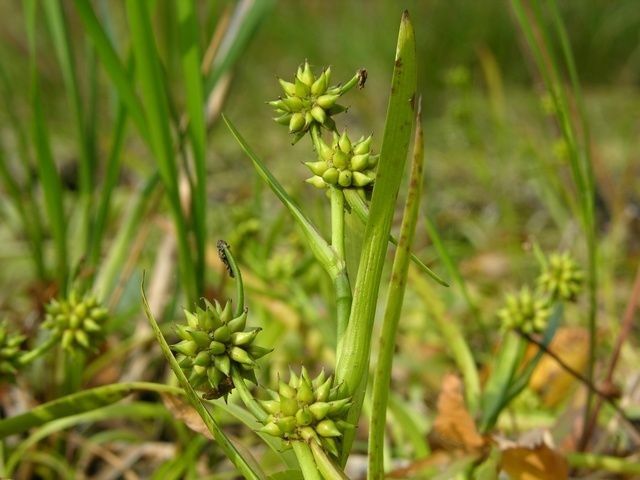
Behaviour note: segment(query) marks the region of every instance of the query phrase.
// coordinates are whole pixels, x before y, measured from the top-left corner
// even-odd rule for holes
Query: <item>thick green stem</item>
[[[311,450],[308,444],[302,441],[293,441],[292,446],[304,478],[306,480],[323,480],[317,467]]]
[[[317,442],[311,442],[310,447],[318,469],[324,478],[326,480],[348,480],[348,478],[332,459],[328,457],[326,453]]]
[[[410,248],[414,237],[418,214],[422,187],[424,150],[423,145],[423,134],[420,121],[421,107],[418,99],[416,115],[416,132],[414,142],[413,157],[409,189],[406,201],[398,246],[393,264],[382,328],[379,340],[379,352],[373,380],[372,413],[370,420],[368,479],[382,480],[384,476],[384,435],[392,366],[395,349],[395,339],[405,293],[408,270],[410,259]]]

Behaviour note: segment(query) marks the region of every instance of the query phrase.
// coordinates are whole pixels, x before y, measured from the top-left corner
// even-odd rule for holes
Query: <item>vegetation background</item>
[[[426,439],[444,374],[457,368],[442,334],[443,322],[454,322],[461,328],[484,378],[501,333],[497,313],[505,295],[536,278],[535,243],[545,251],[570,251],[586,268],[588,251],[578,216],[567,145],[553,118],[553,106],[509,3],[501,0],[361,1],[277,1],[266,11],[234,63],[218,80],[221,109],[240,127],[281,182],[327,232],[329,220],[321,208],[325,196],[303,184],[309,153],[291,143],[265,103],[281,94],[276,77],[288,78],[306,58],[317,70],[330,64],[335,79],[346,79],[363,66],[368,72],[367,87],[348,96],[347,128],[365,134],[383,131],[400,10],[409,8],[416,32],[419,89],[423,97],[426,168],[425,193],[413,251],[453,286],[444,290],[412,270],[399,335],[392,390],[408,404],[408,414]],[[603,380],[620,334],[624,311],[635,302],[632,291],[640,257],[640,12],[637,0],[558,2],[574,55],[591,134],[589,145],[595,174],[599,285],[595,380]],[[206,295],[222,299],[232,291],[213,252],[217,238],[228,239],[238,257],[248,285],[248,303],[268,345],[279,345],[261,372],[266,379],[307,357],[318,366],[334,363],[330,283],[312,263],[282,207],[261,184],[249,162],[216,115],[209,133],[206,154]],[[137,221],[130,245],[134,260],[118,264],[118,286],[104,299],[114,311],[107,345],[78,375],[76,389],[124,380],[160,380],[167,373],[140,309],[139,287],[143,269],[159,289],[150,296],[157,315],[167,321],[177,317],[186,300],[178,295],[180,287],[175,245],[166,245],[167,233],[172,234],[168,202],[160,201]],[[35,35],[40,94],[54,161],[62,181],[72,275],[91,277],[106,258],[145,179],[159,168],[134,126],[126,129],[117,181],[111,196],[102,249],[89,267],[79,260],[85,253],[74,232],[79,229],[77,132],[74,110],[44,15],[37,15]],[[40,172],[20,155],[20,131],[31,132],[30,54],[23,1],[0,1],[0,57],[3,100],[14,107],[0,109],[0,148],[10,176],[40,199]],[[35,270],[29,237],[6,183],[0,193],[0,312],[30,338],[37,338],[45,304],[59,287],[54,267],[40,277]],[[118,112],[116,92],[96,58],[72,1],[62,0],[76,65],[78,94],[84,106],[96,157],[96,199],[101,193]],[[552,429],[568,450],[576,438],[557,432],[573,429],[585,391],[551,361],[513,408],[515,425],[505,419],[498,425],[506,435],[536,427]],[[154,1],[153,26],[171,108],[182,113],[188,101],[181,73],[175,3],[169,0]],[[626,341],[613,377],[630,417],[640,418],[638,325],[623,337]],[[65,391],[46,379],[48,368],[62,368],[50,358],[21,382],[0,392],[6,416],[19,411],[15,398],[30,406],[48,400]],[[180,425],[176,439],[142,415],[137,430],[120,420],[112,420],[107,429],[126,433],[141,442],[167,448],[148,464],[156,468],[171,461],[176,450],[192,444]],[[565,313],[566,333],[556,346],[568,363],[581,372],[587,368],[587,297]],[[219,22],[229,19],[236,2],[198,2],[200,46],[207,46]],[[122,54],[131,42],[124,8],[119,2],[93,1],[97,12],[109,12],[111,35]],[[612,413],[607,413],[591,449],[614,456],[632,452],[633,443],[610,445]],[[392,456],[399,466],[409,464],[417,446],[395,430]],[[188,451],[214,472],[219,458],[214,446],[200,444]],[[44,259],[52,265],[56,253],[46,226],[49,213],[41,199],[35,203],[45,221]],[[134,461],[127,468],[143,478],[150,473]],[[34,158],[37,144],[27,133],[28,158]],[[89,438],[102,430],[95,426],[76,433]],[[101,467],[86,461],[85,473]],[[56,451],[60,446],[51,441],[45,450]],[[37,470],[25,467],[21,479]],[[407,424],[394,418],[397,431]],[[366,436],[363,432],[358,445],[364,449]]]

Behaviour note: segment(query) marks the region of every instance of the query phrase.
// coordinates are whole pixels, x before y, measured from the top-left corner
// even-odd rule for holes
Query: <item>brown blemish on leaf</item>
[[[363,68],[358,71],[358,83],[357,85],[359,89],[360,89],[364,88],[366,81],[368,77],[368,73],[366,69]]]

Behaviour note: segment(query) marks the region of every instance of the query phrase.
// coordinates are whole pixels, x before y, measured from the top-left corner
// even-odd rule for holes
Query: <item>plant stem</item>
[[[628,460],[623,458],[608,456],[604,456],[588,453],[581,453],[576,452],[567,454],[567,460],[570,466],[576,468],[582,468],[594,470],[600,472],[604,471],[624,475],[640,475],[640,463],[637,458]]]
[[[43,355],[53,347],[55,346],[60,339],[60,335],[51,335],[47,340],[34,349],[26,353],[20,357],[19,362],[22,366],[26,365],[30,363],[42,355]]]
[[[519,331],[518,333],[529,342],[534,344],[555,360],[565,371],[573,376],[584,384],[592,395],[596,394],[598,396],[607,403],[619,414],[622,419],[630,428],[636,440],[640,440],[640,430],[626,414],[626,412],[609,397],[606,393],[599,390],[590,379],[574,369],[565,362],[560,356],[536,339],[523,332]]]
[[[232,379],[235,387],[241,399],[247,408],[254,416],[258,421],[263,422],[265,421],[268,415],[253,397],[246,384],[244,379],[234,367],[231,373]]]
[[[308,444],[305,442],[297,440],[292,442],[292,446],[304,478],[304,480],[323,480],[316,465],[313,454]]]
[[[348,477],[339,468],[332,459],[328,457],[326,453],[317,442],[311,441],[310,447],[318,469],[324,478],[326,480],[348,480]]]
[[[344,211],[345,199],[341,189],[336,187],[331,187],[331,244],[340,259],[344,260],[345,256],[345,242],[344,219]]]
[[[418,99],[416,113],[416,130],[414,142],[413,157],[408,195],[407,196],[398,245],[393,264],[382,328],[379,340],[379,350],[373,383],[372,406],[372,413],[370,420],[368,478],[374,480],[384,479],[384,436],[393,357],[395,352],[395,339],[403,302],[410,259],[410,249],[414,236],[418,216],[423,176],[423,134],[421,126],[421,105]]]

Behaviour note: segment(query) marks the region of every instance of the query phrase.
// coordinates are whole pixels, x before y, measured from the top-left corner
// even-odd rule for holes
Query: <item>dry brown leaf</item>
[[[482,450],[487,443],[486,439],[479,434],[474,421],[465,404],[462,383],[458,376],[451,374],[446,374],[443,379],[441,389],[437,403],[437,414],[430,437],[431,442],[447,450],[455,450],[459,449],[471,452]]]
[[[203,435],[210,440],[214,438],[202,419],[193,407],[177,396],[168,394],[161,394],[162,399],[165,406],[173,415],[177,419],[183,421],[188,428]]]
[[[571,388],[575,386],[577,381],[574,376],[567,372],[548,354],[543,356],[533,373],[530,382],[530,387],[539,394],[544,405],[552,408],[566,398]],[[584,328],[576,327],[565,327],[558,330],[549,346],[550,350],[559,356],[561,360],[573,369],[579,372],[583,371],[587,363],[588,345],[588,334]]]
[[[525,446],[510,447],[502,450],[501,466],[505,472],[509,475],[512,480],[564,480],[568,479],[569,468],[566,459],[556,451],[543,442],[537,445],[529,447]]]

